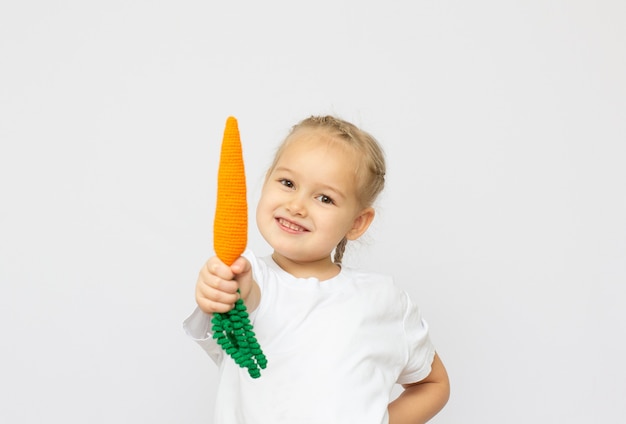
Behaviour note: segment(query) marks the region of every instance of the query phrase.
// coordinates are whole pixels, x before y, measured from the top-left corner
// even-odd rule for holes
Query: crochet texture
[[[221,149],[218,176],[217,201],[214,222],[214,249],[217,256],[226,264],[230,266],[245,250],[247,243],[247,226],[248,222],[245,173],[241,143],[237,120],[233,116],[227,118]],[[260,370],[266,368],[267,360],[256,338],[248,314],[247,309],[242,299],[238,299],[233,309],[226,313],[214,313],[212,320],[213,337],[226,353],[231,356],[240,367],[247,368],[249,375],[253,378],[260,378]]]

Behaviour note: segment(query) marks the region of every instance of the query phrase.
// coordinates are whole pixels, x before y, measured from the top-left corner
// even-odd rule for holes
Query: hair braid
[[[335,248],[334,259],[334,263],[339,264],[341,264],[345,250],[348,240],[348,239],[344,237]]]

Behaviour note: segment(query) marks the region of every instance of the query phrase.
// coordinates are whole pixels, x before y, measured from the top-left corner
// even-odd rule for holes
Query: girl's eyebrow
[[[345,199],[346,196],[341,191],[336,188],[332,186],[326,185],[321,185],[322,191],[326,192],[330,191],[331,197],[337,199],[341,200]]]
[[[284,166],[279,166],[274,168],[274,171],[281,171],[292,172],[292,170],[291,169]]]

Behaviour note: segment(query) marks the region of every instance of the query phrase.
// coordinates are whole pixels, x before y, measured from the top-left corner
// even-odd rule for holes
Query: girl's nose
[[[286,208],[288,212],[294,215],[302,216],[306,216],[306,210],[304,201],[298,196],[293,196],[287,204]]]

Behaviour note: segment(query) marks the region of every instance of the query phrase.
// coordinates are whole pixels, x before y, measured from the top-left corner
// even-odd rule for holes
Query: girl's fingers
[[[197,286],[198,295],[217,302],[230,304],[235,302],[238,298],[237,283],[233,281],[227,281],[217,278],[213,278],[208,281],[202,281],[202,283]]]
[[[209,299],[202,298],[197,300],[198,305],[203,312],[212,313],[225,313],[231,310],[234,306],[234,304],[226,304],[213,301]]]
[[[230,280],[234,278],[234,275],[230,267],[223,263],[219,258],[214,257],[207,261],[205,267],[203,267],[202,272],[207,275],[214,275],[219,277],[225,280]]]
[[[230,294],[235,294],[238,289],[238,283],[233,280],[225,280],[216,276],[211,276],[203,280],[203,285],[214,290]]]
[[[233,279],[235,275],[230,268],[217,258],[215,257],[207,261],[200,271],[196,287],[196,300],[201,309],[205,312],[209,313],[218,312],[220,313],[227,312],[233,308],[236,301],[240,298],[240,294],[238,293],[239,283]]]

